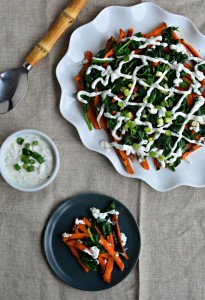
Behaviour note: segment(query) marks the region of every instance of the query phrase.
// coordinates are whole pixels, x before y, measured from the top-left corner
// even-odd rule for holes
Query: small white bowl
[[[0,171],[2,176],[9,185],[18,190],[26,192],[34,192],[42,189],[48,186],[55,178],[58,172],[60,163],[59,153],[57,148],[53,141],[45,134],[43,132],[31,129],[25,129],[16,132],[10,135],[3,143],[0,150]],[[24,187],[15,182],[8,176],[6,171],[4,167],[3,168],[3,163],[5,155],[5,153],[10,142],[15,138],[21,137],[27,135],[34,135],[40,138],[46,142],[50,148],[53,154],[54,162],[52,172],[48,179],[46,180],[41,184],[35,187]]]

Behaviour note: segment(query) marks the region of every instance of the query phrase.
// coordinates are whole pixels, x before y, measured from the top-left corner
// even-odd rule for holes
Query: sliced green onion
[[[124,130],[125,128],[126,130],[130,128],[131,123],[130,119],[124,126]],[[130,122],[129,123],[129,121],[130,121]]]
[[[32,145],[33,143],[33,146],[37,146],[38,145],[38,141],[33,141]]]
[[[118,106],[122,108],[124,106],[123,102],[118,102]]]
[[[128,86],[131,90],[132,86],[132,83],[128,84]]]
[[[26,149],[29,149],[30,145],[30,143],[26,143],[25,146]]]
[[[160,77],[164,74],[160,71],[157,71],[156,73],[156,77]]]
[[[45,161],[45,160],[40,154],[36,159],[40,164],[44,163]]]
[[[171,117],[172,116],[172,112],[170,111],[166,111],[165,115],[167,116],[165,117]]]
[[[126,117],[131,119],[133,116],[131,112],[127,112],[126,115]]]
[[[30,159],[29,162],[31,164],[35,164],[35,160],[34,159]]]
[[[144,131],[148,133],[152,131],[151,130],[149,127],[145,127],[144,130]]]
[[[32,155],[32,151],[26,148],[23,148],[22,151],[23,155],[27,156],[31,156]]]
[[[171,118],[167,117],[164,119],[164,121],[166,124],[170,122],[171,120]]]
[[[38,159],[36,158],[40,155],[36,152],[33,152],[31,156],[36,159]]]
[[[132,120],[130,127],[132,129],[136,127],[138,125],[133,121]]]
[[[129,97],[130,91],[129,89],[125,89],[123,92],[126,98],[128,95]]]
[[[133,149],[136,150],[138,149],[139,145],[136,143],[133,144]]]
[[[28,171],[26,172],[34,172],[35,170],[34,166],[28,166],[26,170]]]
[[[28,157],[24,155],[23,154],[21,160],[24,164],[28,164],[29,162],[29,157]]]
[[[151,136],[149,139],[148,137],[148,142],[154,141],[153,140],[153,138]]]
[[[25,169],[29,168],[28,167],[28,164],[24,164],[23,167]]]
[[[163,155],[159,155],[158,158],[158,160],[163,161],[167,158]]]
[[[171,131],[170,130],[166,130],[165,133],[165,135],[170,136],[171,136]]]
[[[18,171],[21,169],[21,168],[18,163],[14,165],[15,170]]]
[[[135,135],[137,131],[136,128],[130,128],[130,131],[132,135]]]
[[[157,120],[157,124],[159,125],[163,125],[164,123],[163,119],[161,118]]]
[[[121,92],[125,92],[123,91],[126,90],[126,87],[122,86],[120,89]]]
[[[18,138],[17,139],[17,143],[20,145],[22,145],[24,141],[24,139],[20,137]]]
[[[151,151],[149,154],[152,158],[156,157],[156,152],[155,151]]]

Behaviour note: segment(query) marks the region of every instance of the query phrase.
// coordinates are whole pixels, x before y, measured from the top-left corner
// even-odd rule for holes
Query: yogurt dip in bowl
[[[56,176],[59,169],[59,154],[57,148],[52,140],[44,133],[36,130],[26,129],[14,133],[7,138],[1,146],[0,155],[0,168],[1,174],[8,184],[21,191],[30,192],[36,191],[42,189],[50,184]]]

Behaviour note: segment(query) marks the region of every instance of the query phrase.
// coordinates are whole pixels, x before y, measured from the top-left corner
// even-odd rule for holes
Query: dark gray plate
[[[55,211],[51,216],[46,226],[44,236],[44,248],[46,257],[49,264],[54,273],[63,281],[73,287],[87,291],[97,291],[110,288],[122,281],[130,272],[136,264],[138,260],[140,249],[140,235],[137,223],[128,209],[119,201],[111,197],[100,194],[81,194],[64,201]],[[124,271],[120,271],[115,265],[112,275],[111,285],[104,282],[99,272],[90,271],[89,273],[84,272],[81,266],[77,262],[74,256],[70,252],[69,248],[62,242],[61,238],[62,232],[71,232],[75,218],[79,218],[85,216],[89,218],[91,217],[89,208],[94,206],[100,209],[104,210],[109,203],[114,200],[116,203],[116,207],[120,214],[119,217],[119,223],[122,231],[127,237],[127,242],[126,247],[128,247],[127,252],[129,259],[128,261],[124,260],[125,266]]]

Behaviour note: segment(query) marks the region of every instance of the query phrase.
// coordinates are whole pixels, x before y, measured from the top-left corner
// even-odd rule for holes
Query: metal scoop
[[[24,63],[22,67],[8,70],[0,74],[0,114],[4,114],[14,108],[21,100],[24,96],[27,90],[28,86],[28,75],[31,68],[37,65],[51,50],[55,44],[67,29],[75,20],[81,10],[86,4],[89,0],[72,0],[66,8],[61,14],[57,20],[45,36],[34,48],[26,58]]]

